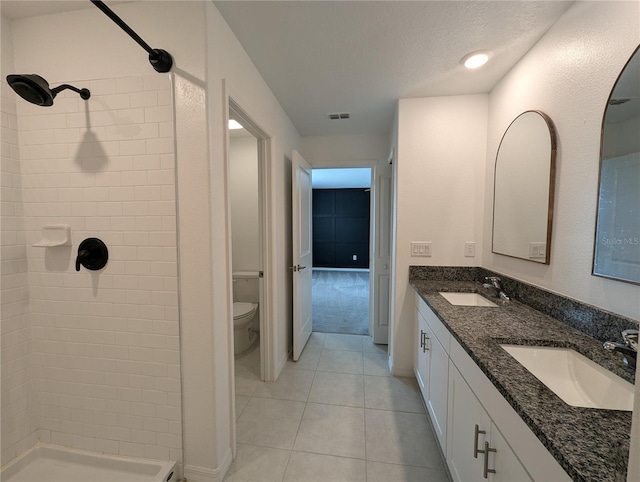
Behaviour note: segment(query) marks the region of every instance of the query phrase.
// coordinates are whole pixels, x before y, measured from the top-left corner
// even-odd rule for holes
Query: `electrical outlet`
[[[411,242],[411,257],[431,257],[432,252],[431,248],[432,242],[427,242],[422,241],[418,242]]]
[[[476,243],[474,242],[465,242],[465,247],[464,256],[467,257],[475,257],[475,253]]]

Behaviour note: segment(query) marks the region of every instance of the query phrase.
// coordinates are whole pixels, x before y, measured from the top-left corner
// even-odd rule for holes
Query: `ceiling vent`
[[[331,113],[333,114],[328,114],[328,116],[331,120],[348,119],[350,118],[350,113]]]

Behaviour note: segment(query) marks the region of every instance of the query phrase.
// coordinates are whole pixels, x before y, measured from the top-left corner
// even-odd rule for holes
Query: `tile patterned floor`
[[[237,455],[224,480],[231,482],[285,481],[290,482],[356,482],[449,482],[449,477],[427,419],[415,379],[391,377],[387,366],[386,346],[373,345],[369,336],[313,333],[299,361],[287,363],[276,383],[260,382],[259,349],[236,358],[236,407]]]

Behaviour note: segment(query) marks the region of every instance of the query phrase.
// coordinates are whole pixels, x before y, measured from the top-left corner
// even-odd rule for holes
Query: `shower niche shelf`
[[[35,247],[48,247],[67,246],[71,246],[71,234],[70,225],[62,224],[53,224],[49,225],[45,225],[42,229],[42,235],[41,240],[31,245]]]

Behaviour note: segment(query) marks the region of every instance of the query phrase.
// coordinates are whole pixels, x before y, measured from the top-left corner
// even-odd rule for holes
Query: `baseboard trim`
[[[189,482],[222,482],[223,478],[223,473],[219,468],[214,469],[196,466],[185,464],[183,476]],[[226,473],[225,469],[224,473]]]
[[[284,368],[286,364],[286,363],[290,357],[291,351],[287,351],[284,355],[279,362],[277,367],[276,368],[276,373],[274,373],[274,381],[277,380],[277,379]]]
[[[370,272],[370,268],[341,268],[319,267],[312,267],[313,271],[322,271],[355,272]]]
[[[222,482],[226,475],[233,461],[233,452],[230,446],[225,452],[224,458],[223,458],[222,462],[219,467],[218,470],[220,476],[219,480]]]
[[[411,378],[415,377],[415,373],[414,373],[413,369],[405,369],[399,368],[394,365],[391,357],[389,357],[389,361],[388,363],[390,371],[393,376],[402,377],[411,377]]]

